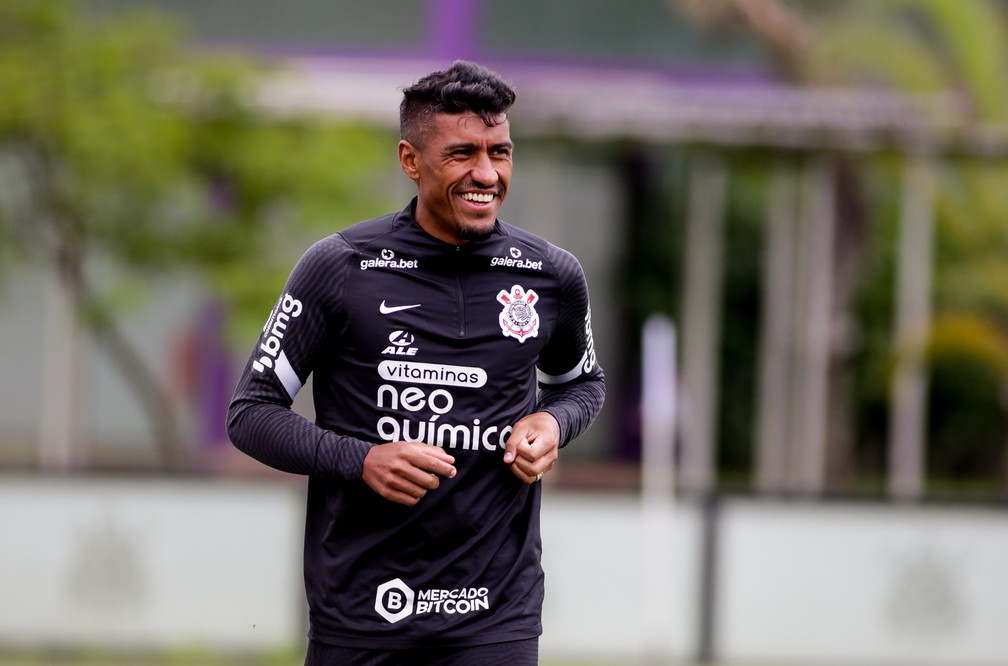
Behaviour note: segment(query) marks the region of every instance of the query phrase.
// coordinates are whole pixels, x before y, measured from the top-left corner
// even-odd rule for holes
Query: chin
[[[491,234],[494,228],[495,220],[476,224],[469,224],[460,227],[458,231],[460,238],[470,241],[473,240],[482,240],[488,238]]]

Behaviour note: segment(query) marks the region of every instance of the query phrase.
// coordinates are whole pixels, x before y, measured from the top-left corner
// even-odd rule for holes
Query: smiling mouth
[[[492,202],[496,195],[492,193],[486,193],[466,192],[461,194],[461,199],[471,202],[483,204],[487,204]]]

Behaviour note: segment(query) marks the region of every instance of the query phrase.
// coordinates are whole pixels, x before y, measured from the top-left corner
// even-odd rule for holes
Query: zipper
[[[467,336],[466,314],[465,299],[462,277],[463,276],[459,275],[455,277],[457,301],[458,321],[458,333],[459,337],[463,338]]]
[[[464,339],[467,335],[466,310],[465,297],[462,276],[461,272],[454,277],[457,302],[458,322],[458,336]],[[465,265],[466,256],[463,246],[455,246],[457,265],[460,267]]]

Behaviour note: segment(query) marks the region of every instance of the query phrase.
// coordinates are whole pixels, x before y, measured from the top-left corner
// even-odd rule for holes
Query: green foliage
[[[182,437],[163,383],[120,328],[124,308],[144,304],[145,287],[174,277],[202,283],[225,307],[232,336],[246,344],[263,322],[292,263],[310,240],[357,220],[373,205],[372,175],[395,155],[378,131],[342,126],[320,117],[268,114],[257,104],[275,67],[234,55],[198,52],[185,46],[181,27],[165,15],[142,12],[96,19],[68,0],[0,0],[0,265],[6,270],[16,259],[49,270],[73,304],[78,321],[105,350],[143,408],[164,464],[184,463]]]
[[[897,90],[957,97],[957,105],[974,122],[1005,126],[1008,122],[1008,88],[1003,84],[1008,73],[1008,41],[1003,10],[989,0],[888,0],[884,2],[861,2],[844,3],[841,10],[823,24],[806,72],[812,81],[854,83]],[[936,270],[938,308],[978,307],[1008,323],[1008,292],[1003,259],[1008,243],[1008,188],[1003,187],[1008,177],[1008,166],[1002,162],[982,162],[966,159],[950,159],[942,174],[937,204],[939,218]]]
[[[808,76],[814,81],[849,82],[905,91],[958,96],[958,105],[974,122],[1005,126],[1008,122],[1008,89],[1003,85],[1008,71],[1008,37],[1003,10],[989,0],[889,0],[885,2],[844,2],[843,9],[824,24],[809,61]],[[1008,176],[1008,164],[950,158],[942,174],[938,195],[938,229],[936,265],[936,295],[939,308],[979,308],[1008,324],[1008,284],[1003,258],[1008,247],[1008,190],[1004,185]],[[898,189],[898,180],[890,184]]]
[[[959,479],[997,476],[1008,433],[1008,405],[1004,404],[1005,373],[990,349],[1008,345],[1008,187],[1008,163],[942,155],[937,189],[933,296],[936,315],[928,357],[930,376],[928,437],[931,475]],[[858,85],[955,99],[956,112],[977,125],[1004,128],[1008,123],[1008,91],[1003,84],[1008,73],[1008,41],[1003,4],[982,0],[891,0],[876,2],[861,0],[837,4],[821,26],[805,71],[811,82]],[[887,429],[888,382],[895,354],[906,353],[906,349],[894,349],[891,336],[894,282],[895,240],[902,170],[886,158],[865,169],[864,183],[873,193],[872,225],[858,305],[861,344],[856,357],[856,399],[859,406],[858,446],[870,469],[881,470]]]
[[[931,370],[931,385],[929,407],[929,468],[932,477],[984,479],[995,484],[1001,482],[1004,466],[1004,449],[1008,432],[1008,416],[1004,402],[1008,384],[1008,343],[1002,333],[985,319],[967,313],[942,316],[935,321],[927,347],[927,356]]]
[[[761,160],[738,159],[732,162],[726,216],[724,256],[724,300],[722,308],[722,359],[719,382],[721,387],[718,423],[718,466],[722,475],[741,474],[753,467],[752,435],[755,403],[747,397],[755,395],[757,390],[757,348],[754,331],[758,330],[759,312],[762,297],[760,280],[753,277],[761,275],[764,261],[765,196],[768,186],[765,165]]]
[[[136,13],[97,21],[69,2],[0,0],[0,167],[10,185],[0,185],[0,235],[8,253],[65,271],[68,264],[95,290],[84,309],[106,310],[104,317],[116,317],[92,276],[94,261],[112,261],[129,275],[163,275],[174,272],[200,276],[232,306],[237,322],[262,319],[282,285],[283,274],[309,237],[334,231],[375,209],[374,172],[392,163],[386,137],[376,131],[338,125],[324,118],[301,116],[270,117],[255,106],[256,96],[273,67],[234,55],[199,53],[186,49],[181,27],[164,14]],[[113,294],[116,285],[99,285]]]

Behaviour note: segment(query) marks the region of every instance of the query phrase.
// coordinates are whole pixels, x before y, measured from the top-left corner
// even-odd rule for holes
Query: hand
[[[527,485],[541,480],[543,474],[553,469],[558,456],[560,433],[559,425],[554,416],[546,412],[538,412],[523,417],[514,425],[513,430],[505,446],[504,462],[510,466],[514,474]]]
[[[362,477],[365,483],[385,499],[412,507],[430,491],[440,487],[440,477],[451,478],[455,476],[454,457],[445,452],[442,448],[421,443],[400,441],[372,446],[364,459]]]

